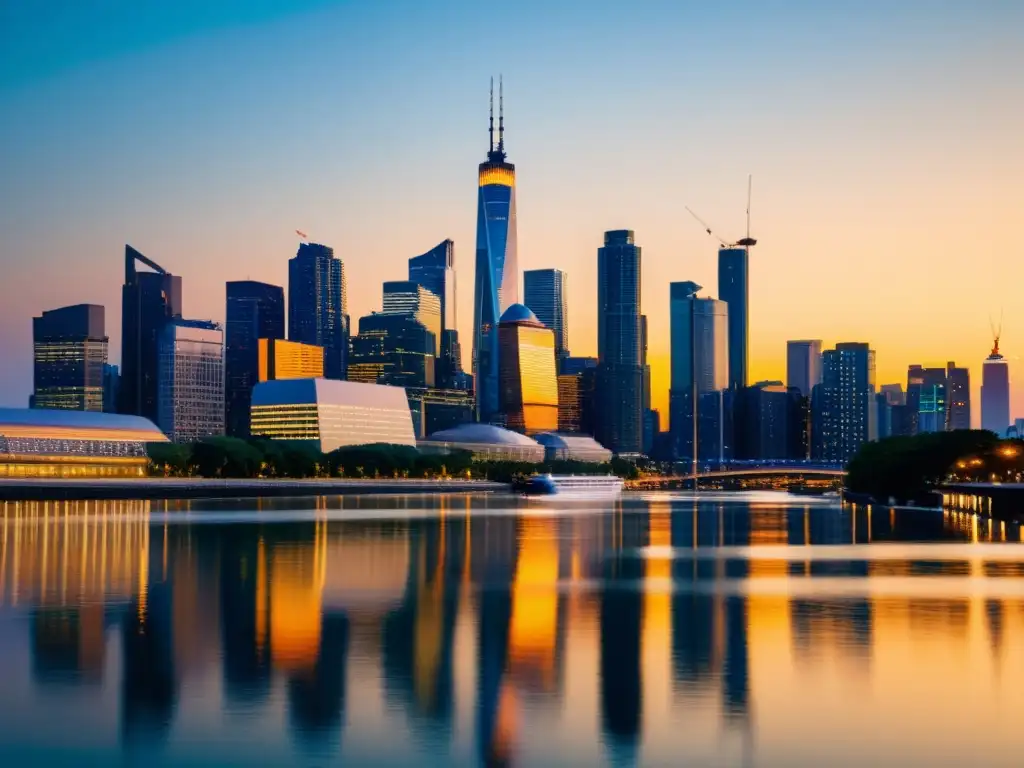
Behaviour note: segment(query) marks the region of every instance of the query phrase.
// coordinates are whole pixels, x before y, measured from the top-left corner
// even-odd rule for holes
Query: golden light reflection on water
[[[167,667],[172,690],[190,680],[212,700],[174,695],[169,706],[200,711],[226,706],[209,680],[265,682],[272,708],[278,681],[288,681],[293,697],[280,705],[297,711],[292,728],[312,728],[316,713],[339,711],[327,727],[402,743],[402,729],[440,728],[453,743],[473,732],[481,759],[548,760],[569,753],[590,764],[641,749],[648,760],[734,764],[753,753],[767,764],[825,760],[836,743],[848,743],[851,723],[878,738],[849,747],[861,762],[879,761],[875,743],[908,744],[922,761],[974,755],[996,765],[1011,751],[1024,692],[1011,682],[1024,672],[1024,551],[1018,527],[957,512],[931,513],[781,504],[655,500],[588,512],[515,514],[510,499],[381,500],[395,516],[347,520],[324,517],[336,503],[324,500],[309,521],[275,525],[263,519],[229,526],[153,523],[168,508],[200,518],[187,504],[5,504],[0,509],[0,623],[27,610],[34,663],[39,670],[74,670],[78,680],[96,682],[109,672],[143,678]],[[167,654],[136,664],[131,644],[110,645],[111,634],[167,639]],[[961,729],[934,729],[950,701],[970,700]],[[433,504],[437,516],[405,519],[400,510]],[[0,715],[15,705],[0,692]],[[251,655],[251,667],[229,672]],[[944,541],[933,546],[892,541]],[[267,516],[287,505],[269,502]]]

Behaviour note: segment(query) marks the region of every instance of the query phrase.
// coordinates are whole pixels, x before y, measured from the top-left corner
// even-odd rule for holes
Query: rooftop
[[[150,442],[167,442],[166,436],[149,420],[138,416],[60,409],[24,409],[0,408],[0,436],[11,437],[44,438],[95,440],[120,440]]]
[[[528,447],[539,445],[536,441],[524,435],[494,425],[478,423],[467,423],[431,434],[427,439],[433,442],[503,445]]]
[[[517,303],[509,306],[501,316],[499,322],[500,324],[509,323],[519,323],[534,324],[542,327],[542,325],[534,313],[529,308],[522,304]]]

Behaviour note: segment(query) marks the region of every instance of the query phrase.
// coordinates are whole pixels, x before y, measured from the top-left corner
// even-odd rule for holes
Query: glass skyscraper
[[[746,247],[728,247],[718,250],[718,272],[719,298],[728,304],[729,388],[734,390],[746,387],[748,379],[749,311],[749,253]]]
[[[554,332],[556,355],[559,362],[569,355],[569,345],[567,303],[567,274],[559,269],[539,269],[524,271],[524,303],[535,315],[542,324]]]
[[[33,320],[34,378],[33,408],[104,411],[104,371],[107,362],[108,340],[105,334],[105,311],[103,306],[82,304],[45,311]]]
[[[122,290],[122,336],[120,413],[142,416],[154,422],[158,420],[158,344],[165,325],[173,318],[180,318],[182,313],[182,286],[180,277],[171,275],[163,268],[127,244],[125,250],[125,280]],[[136,262],[149,267],[154,272],[138,272]]]
[[[323,347],[325,351],[324,372],[327,379],[344,379],[346,374],[349,340],[349,319],[347,311],[347,288],[343,262],[334,256],[333,248],[320,244],[301,243],[297,253],[289,262],[289,295],[288,340]]]
[[[814,387],[821,382],[822,374],[822,340],[789,340],[787,344],[787,386],[798,391],[801,396],[807,398],[811,396]]]
[[[521,304],[513,304],[502,316],[499,323],[500,375],[500,406],[505,426],[511,430],[529,434],[557,431],[559,422],[559,402],[555,350],[555,337],[552,330],[545,327],[529,309]]]
[[[431,332],[434,338],[434,356],[439,357],[443,323],[442,319],[443,315],[439,296],[421,285],[411,281],[388,281],[383,283],[383,315],[402,315],[414,319]]]
[[[184,443],[224,434],[224,377],[223,334],[220,326],[212,322],[176,319],[165,324],[158,347],[158,425],[171,441]]]
[[[408,315],[375,313],[359,319],[359,334],[353,337],[349,369],[349,380],[403,387],[433,387],[435,383],[435,359],[434,352],[436,344],[434,334],[414,318]]]
[[[957,367],[954,361],[949,361],[946,366],[946,388],[948,417],[947,422],[947,430],[965,430],[971,428],[971,402],[969,369],[965,367]]]
[[[260,339],[281,340],[285,334],[285,307],[284,292],[281,287],[254,281],[231,281],[226,284],[225,365],[226,433],[238,437],[248,437],[249,431],[251,392],[258,379],[258,344]]]
[[[440,354],[436,371],[438,386],[449,388],[456,387],[463,376],[461,349],[457,327],[457,286],[454,245],[452,239],[446,239],[426,253],[409,259],[408,274],[409,280],[422,286],[439,297],[441,310]]]
[[[595,439],[615,453],[638,454],[642,451],[643,424],[643,371],[640,299],[641,291],[641,248],[635,244],[633,230],[617,230],[605,232],[604,246],[598,249],[598,395],[600,400],[595,428]]]
[[[998,339],[996,339],[992,352],[984,362],[981,392],[981,417],[982,429],[989,430],[1001,436],[1005,435],[1010,425],[1010,386],[1008,364],[999,351]]]
[[[490,130],[491,141],[487,161],[480,164],[478,171],[478,194],[474,312],[473,363],[478,421],[489,422],[499,417],[499,396],[498,323],[503,312],[518,301],[518,276],[515,177],[515,166],[507,162],[503,139],[503,103],[499,108],[498,143],[494,144],[493,107],[493,88],[492,84]]]
[[[697,297],[700,286],[690,281],[670,283],[670,324],[671,333],[670,426],[674,459],[693,460],[693,392],[696,385],[697,398],[698,444],[697,457],[702,460],[719,460],[726,457],[731,434],[724,393],[728,388],[728,306],[724,301]]]
[[[823,380],[816,393],[814,407],[820,426],[816,429],[815,446],[816,458],[832,463],[846,464],[866,441],[875,439],[877,432],[875,398],[875,354],[866,343],[839,343],[834,349],[823,352]]]

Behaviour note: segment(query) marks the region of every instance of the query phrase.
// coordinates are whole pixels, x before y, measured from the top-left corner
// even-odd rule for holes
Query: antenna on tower
[[[503,76],[499,74],[499,132],[498,151],[504,153],[503,136]]]
[[[494,113],[493,84],[493,75],[490,79],[490,106],[489,129],[489,152],[494,152],[494,118],[493,111]]]
[[[1001,308],[999,322],[997,326],[990,318],[990,325],[994,341],[993,350],[992,348],[991,356],[995,357],[1000,355],[999,350],[999,344],[1001,333],[1003,318],[1003,311]]]

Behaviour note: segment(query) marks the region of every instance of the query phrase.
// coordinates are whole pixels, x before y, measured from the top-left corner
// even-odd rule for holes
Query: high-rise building
[[[324,369],[324,350],[320,347],[274,338],[260,338],[257,343],[257,362],[256,383],[284,379],[322,378]]]
[[[375,313],[361,318],[359,322],[359,334],[353,337],[349,370],[349,379],[353,381],[403,387],[433,387],[435,383],[435,335],[412,317],[407,315]]]
[[[251,395],[253,386],[258,382],[258,355],[259,339],[278,340],[285,338],[285,301],[283,288],[260,282],[247,280],[226,282],[226,320],[224,329],[225,345],[225,426],[227,435],[246,438],[249,433]]]
[[[947,431],[948,409],[948,385],[946,368],[927,368],[917,364],[908,366],[907,389],[906,401],[911,410],[912,434]]]
[[[822,340],[792,340],[787,342],[787,387],[798,390],[802,397],[810,398],[814,386],[821,383],[822,373]]]
[[[437,365],[436,376],[439,386],[448,388],[457,387],[463,374],[457,318],[457,288],[454,245],[453,240],[447,239],[427,252],[409,260],[409,280],[422,286],[439,297],[441,313],[440,355]]]
[[[1008,363],[999,351],[998,337],[996,339],[991,354],[984,362],[981,392],[981,412],[982,428],[1003,436],[1010,425],[1010,387]]]
[[[419,440],[442,430],[450,429],[462,424],[471,423],[474,417],[474,402],[472,392],[448,389],[405,387],[412,417],[414,432]]]
[[[735,393],[734,412],[734,458],[744,460],[786,460],[807,458],[803,439],[803,420],[802,397],[798,389],[786,386],[776,380],[756,383]]]
[[[558,431],[565,433],[577,433],[581,431],[581,394],[580,390],[581,376],[570,374],[559,374],[557,378],[558,400]]]
[[[103,366],[103,411],[109,413],[117,413],[119,403],[121,376],[117,365],[107,364]]]
[[[728,365],[728,305],[723,301],[696,296],[701,287],[691,281],[670,283],[670,351],[671,361],[669,426],[672,434],[674,458],[689,461],[693,460],[693,393],[696,386],[698,434],[697,457],[702,460],[720,460],[727,457],[731,431],[724,392],[729,388]]]
[[[164,327],[170,319],[182,317],[182,279],[171,274],[127,244],[125,249],[125,279],[122,291],[122,336],[120,410],[121,414],[140,415],[156,423],[158,415],[158,346]],[[138,272],[136,262],[149,267],[154,272]]]
[[[642,450],[643,424],[643,374],[641,316],[641,248],[635,244],[633,230],[615,230],[604,233],[604,246],[598,249],[598,393],[600,400],[594,434],[599,443],[620,454],[639,454]]]
[[[540,322],[555,333],[556,357],[559,361],[569,355],[569,336],[567,302],[567,273],[557,269],[540,269],[524,271],[524,303],[536,316]]]
[[[325,353],[325,377],[331,379],[344,379],[346,374],[349,339],[349,319],[347,307],[347,288],[343,261],[334,256],[333,248],[320,244],[301,243],[295,257],[289,260],[289,285],[288,340],[324,347]]]
[[[745,247],[723,247],[718,254],[718,272],[719,298],[728,305],[729,388],[734,390],[746,387],[748,379],[749,311],[749,250]]]
[[[948,414],[947,423],[947,430],[966,430],[971,428],[971,410],[970,377],[969,369],[965,367],[956,367],[955,362],[949,361],[946,368],[946,389]]]
[[[877,439],[895,436],[910,436],[916,427],[918,417],[917,413],[910,417],[905,394],[901,383],[881,385],[876,396],[877,418]]]
[[[473,370],[478,421],[490,422],[499,415],[499,378],[498,323],[505,310],[518,301],[518,278],[515,172],[514,164],[508,163],[503,140],[503,91],[499,82],[499,114],[498,143],[494,143],[493,86],[492,80],[490,124],[490,147],[487,160],[479,165],[474,311]]]
[[[598,359],[593,357],[568,357],[562,359],[558,377],[559,431],[564,432],[593,435],[596,416],[596,388]]]
[[[876,432],[875,383],[875,354],[867,343],[838,343],[836,348],[823,352],[823,380],[821,385],[819,402],[815,403],[816,416],[820,419],[820,440],[816,448],[817,457],[826,462],[846,464],[865,442],[875,439]]]
[[[388,281],[383,283],[383,315],[399,315],[409,317],[417,321],[434,335],[435,357],[439,357],[443,325],[441,303],[439,296],[415,282],[409,281]]]
[[[104,371],[107,361],[108,339],[105,333],[105,311],[103,306],[82,304],[45,311],[33,320],[34,382],[33,408],[104,411]]]
[[[218,324],[206,321],[186,320],[178,318],[167,322],[161,332],[158,350],[158,425],[172,442],[185,443],[224,434],[225,413],[223,332]]]
[[[558,391],[555,356],[555,339],[553,331],[545,327],[528,308],[521,304],[512,304],[500,318],[499,327],[500,377],[499,399],[500,411],[507,429],[531,434],[558,430]]]

